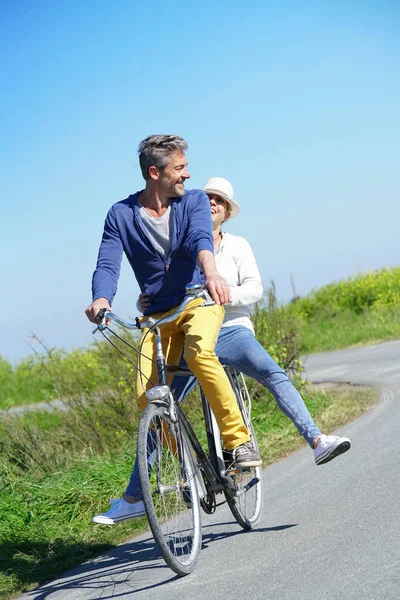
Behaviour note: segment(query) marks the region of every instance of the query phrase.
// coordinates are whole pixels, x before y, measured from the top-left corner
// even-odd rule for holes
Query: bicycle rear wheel
[[[227,502],[234,517],[240,526],[247,530],[251,530],[258,522],[261,516],[262,508],[262,472],[261,467],[256,467],[238,470],[228,461],[228,472],[233,480],[235,489],[235,495],[225,492]],[[227,373],[233,389],[235,393],[239,408],[245,423],[249,431],[253,445],[258,449],[256,437],[250,416],[251,408],[251,401],[243,375],[238,372],[231,371]]]
[[[144,504],[153,536],[168,566],[181,577],[193,572],[201,546],[201,520],[196,476],[189,445],[184,432],[180,431],[178,425],[172,422],[165,407],[149,404],[143,412],[139,423],[137,449],[139,473]]]

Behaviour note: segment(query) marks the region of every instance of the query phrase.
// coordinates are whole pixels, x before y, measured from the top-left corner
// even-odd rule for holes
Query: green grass
[[[133,445],[126,444],[118,455],[109,454],[99,457],[85,457],[77,461],[66,470],[43,477],[37,481],[28,474],[24,477],[14,474],[10,468],[6,474],[8,483],[2,491],[0,503],[0,597],[18,593],[36,584],[52,578],[66,570],[105,551],[142,528],[145,520],[134,521],[114,528],[93,526],[90,521],[93,514],[104,510],[110,497],[119,497],[129,477],[134,453]]]
[[[1,463],[0,536],[0,598],[10,598],[44,581],[55,577],[70,568],[101,553],[138,532],[147,524],[145,519],[135,520],[113,527],[96,526],[90,523],[91,516],[106,509],[109,498],[121,496],[130,475],[134,454],[134,440],[126,440],[119,451],[113,451],[100,456],[89,455],[75,456],[68,466],[60,471],[45,475],[40,478],[29,472],[22,474],[18,468],[3,459]],[[363,388],[342,387],[328,392],[310,389],[305,401],[321,430],[328,432],[367,410],[376,401],[377,391]],[[281,412],[269,395],[265,394],[253,403],[253,418],[265,466],[305,444],[290,421]],[[50,430],[55,427],[53,415],[51,418]],[[196,416],[198,427],[200,413],[197,407]],[[310,469],[314,467],[310,450]],[[42,424],[45,416],[39,417]]]
[[[306,354],[323,351],[339,349],[357,345],[386,341],[400,338],[400,309],[383,309],[379,311],[373,311],[357,314],[353,312],[345,312],[338,314],[335,318],[317,319],[305,322],[297,322],[297,328],[301,342],[301,351]]]
[[[373,406],[378,396],[378,390],[371,388],[355,387],[344,384],[332,387],[327,391],[321,386],[309,386],[305,395],[303,395],[306,404],[315,422],[322,432],[327,434],[348,422],[355,419]],[[303,438],[298,434],[297,430],[290,420],[283,415],[271,398],[269,402],[259,401],[253,405],[253,422],[255,426],[261,454],[263,459],[263,464],[267,465],[287,455],[305,445]],[[310,452],[310,462],[312,457]]]

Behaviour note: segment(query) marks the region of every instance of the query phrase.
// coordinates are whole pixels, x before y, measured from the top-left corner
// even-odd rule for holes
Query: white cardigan
[[[227,282],[230,288],[232,296],[232,302],[224,306],[225,310],[225,316],[222,327],[235,326],[245,326],[254,333],[254,329],[250,317],[249,305],[256,303],[262,297],[263,287],[259,271],[250,245],[244,238],[227,233],[223,233],[220,245],[215,252],[216,265],[219,273]],[[138,311],[142,312],[138,299],[136,306]]]
[[[260,274],[251,248],[248,242],[244,238],[227,233],[223,233],[220,245],[215,252],[216,265],[219,273],[227,282],[230,288],[232,296],[232,302],[225,306],[225,317],[222,327],[226,327],[235,325],[245,326],[255,333],[249,315],[249,305],[253,304],[262,298],[263,288]]]

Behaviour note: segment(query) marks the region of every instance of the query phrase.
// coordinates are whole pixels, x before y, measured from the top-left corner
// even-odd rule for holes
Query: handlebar
[[[177,306],[173,314],[157,320],[150,316],[146,321],[140,321],[140,317],[136,317],[134,323],[127,322],[110,311],[106,308],[100,309],[96,317],[99,324],[93,332],[93,334],[106,328],[109,321],[113,321],[127,329],[134,330],[134,329],[151,328],[158,324],[162,325],[173,321],[179,313],[184,311],[193,300],[199,298],[203,298],[205,302],[199,306],[206,306],[214,304],[214,302],[205,287],[195,284],[191,284],[186,287],[186,294],[181,304]]]

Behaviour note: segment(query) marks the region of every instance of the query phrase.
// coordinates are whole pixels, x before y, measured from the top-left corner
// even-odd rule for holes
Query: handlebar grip
[[[103,321],[105,314],[109,309],[107,308],[104,308],[100,309],[95,318],[95,319],[97,323],[101,323]]]

